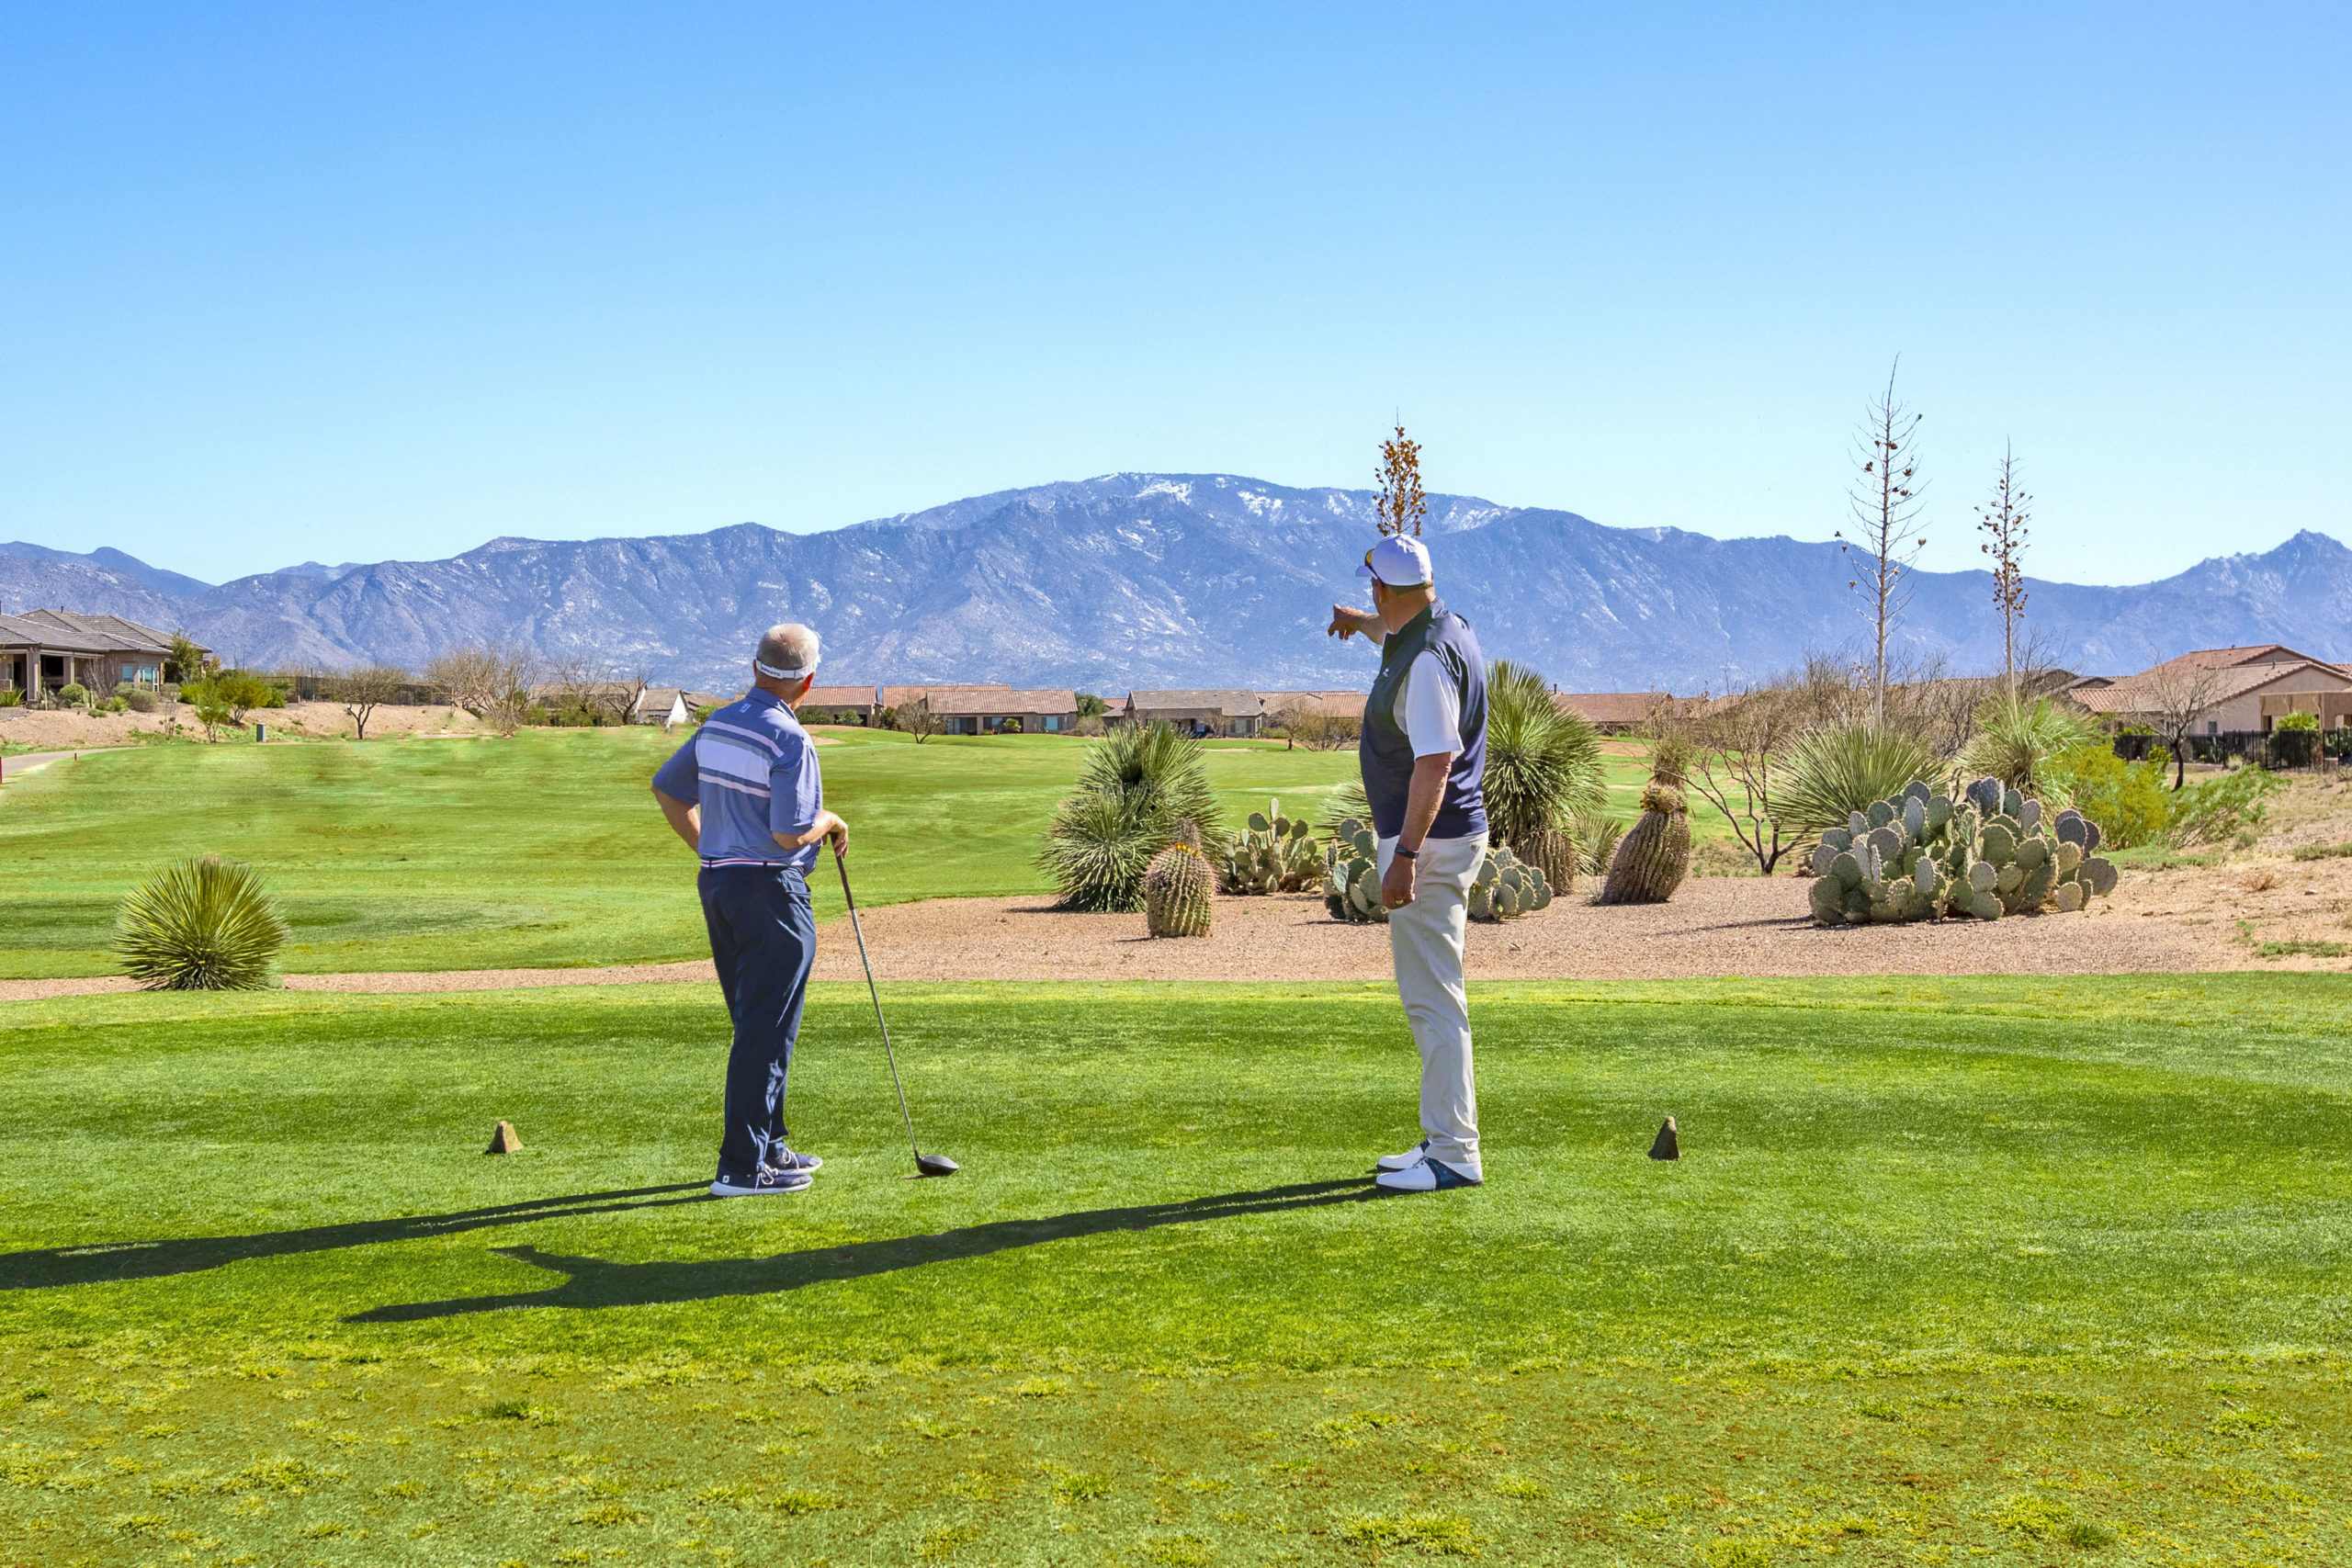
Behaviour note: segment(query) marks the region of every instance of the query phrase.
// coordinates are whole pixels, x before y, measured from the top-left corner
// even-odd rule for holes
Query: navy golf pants
[[[723,1172],[751,1175],[785,1145],[784,1109],[791,1055],[803,1012],[815,949],[815,926],[808,891],[798,872],[774,865],[737,865],[703,868],[697,882],[715,963],[734,1029],[725,1086],[724,1129],[718,1164]]]

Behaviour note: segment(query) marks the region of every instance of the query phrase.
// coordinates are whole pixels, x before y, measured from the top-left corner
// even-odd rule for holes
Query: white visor
[[[813,675],[818,665],[814,662],[806,667],[797,668],[780,668],[768,665],[755,657],[752,662],[756,672],[770,679],[789,681],[801,679]]]

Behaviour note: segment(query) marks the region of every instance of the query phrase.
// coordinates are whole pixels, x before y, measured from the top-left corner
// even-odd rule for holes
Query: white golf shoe
[[[1380,1156],[1376,1163],[1378,1170],[1387,1172],[1406,1170],[1421,1165],[1428,1158],[1429,1142],[1426,1138],[1419,1144],[1404,1153]]]
[[[1376,1185],[1385,1190],[1398,1192],[1422,1192],[1483,1185],[1482,1175],[1464,1172],[1440,1160],[1425,1157],[1418,1164],[1404,1169],[1382,1172],[1376,1179]]]

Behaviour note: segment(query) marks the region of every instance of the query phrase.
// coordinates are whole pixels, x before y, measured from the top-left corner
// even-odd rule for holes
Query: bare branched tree
[[[1916,432],[1924,416],[1913,413],[1896,400],[1893,368],[1885,390],[1871,401],[1856,438],[1855,455],[1864,459],[1849,503],[1860,536],[1847,542],[1842,529],[1837,535],[1858,573],[1849,585],[1860,594],[1864,617],[1873,627],[1875,652],[1872,681],[1872,723],[1883,723],[1889,637],[1911,595],[1907,579],[1926,538],[1918,520],[1923,485],[1917,476]]]
[[[1419,444],[1408,439],[1400,422],[1396,427],[1394,438],[1382,442],[1383,467],[1374,474],[1381,486],[1377,504],[1379,532],[1384,536],[1410,534],[1418,538],[1428,509],[1419,468]]]
[[[452,705],[480,716],[503,692],[509,683],[503,679],[508,660],[504,650],[487,643],[453,649],[431,659],[424,669],[424,682]]]
[[[1690,730],[1694,749],[1685,782],[1726,818],[1762,874],[1770,875],[1782,856],[1796,847],[1796,835],[1784,833],[1773,807],[1774,773],[1790,743],[1810,728],[1802,677],[1701,703]]]
[[[2018,482],[2013,449],[2006,443],[1991,502],[1976,508],[1979,530],[1985,536],[1980,550],[1992,558],[1995,599],[2004,625],[2005,681],[2012,691],[2018,690],[2018,644],[2027,596],[2020,562],[2029,533],[2030,496]]]
[[[2198,725],[2209,717],[2222,700],[2225,675],[2220,668],[2174,662],[2131,680],[2125,688],[2129,711],[2146,719],[2172,754],[2176,764],[2176,792],[2183,786],[2188,742]]]
[[[333,696],[355,722],[356,739],[364,741],[368,723],[379,706],[397,698],[412,679],[407,670],[390,665],[377,664],[356,668],[334,677],[330,688]]]

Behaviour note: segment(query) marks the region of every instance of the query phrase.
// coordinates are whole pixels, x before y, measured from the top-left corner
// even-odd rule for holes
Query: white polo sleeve
[[[1394,715],[1398,725],[1407,734],[1416,758],[1436,754],[1456,753],[1461,750],[1459,694],[1453,679],[1434,652],[1425,650],[1415,659],[1395,703]]]

